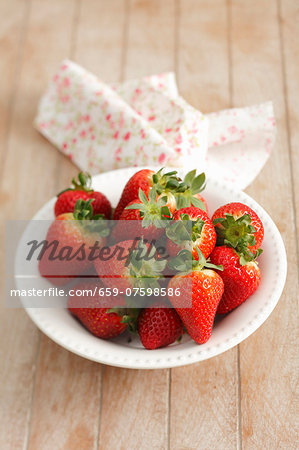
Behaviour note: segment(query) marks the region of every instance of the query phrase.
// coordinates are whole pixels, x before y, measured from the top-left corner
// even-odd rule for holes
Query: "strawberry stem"
[[[84,199],[80,199],[76,202],[73,214],[75,220],[89,220],[93,218],[93,209],[91,204],[94,199],[90,199],[87,201],[82,200]]]
[[[144,193],[140,187],[139,192],[139,198],[141,203],[135,203],[126,207],[126,209],[136,209],[140,211],[140,215],[142,219],[142,227],[147,229],[150,225],[154,225],[157,228],[165,228],[166,225],[165,220],[171,218],[172,216],[169,209],[166,205],[167,197],[162,197],[157,199],[157,194],[156,187],[153,187],[149,193],[149,199]]]
[[[168,264],[170,268],[183,273],[189,273],[193,270],[197,270],[199,271],[205,268],[214,269],[222,271],[224,266],[220,265],[215,265],[207,261],[202,253],[196,245],[196,249],[198,254],[198,260],[195,259],[191,251],[185,249],[180,251],[176,257],[171,260]]]
[[[92,179],[91,175],[87,172],[80,172],[78,175],[78,182],[74,176],[72,179],[72,184],[70,188],[65,189],[57,194],[57,198],[58,197],[63,193],[69,191],[75,191],[77,190],[86,192],[90,193],[94,191],[93,190],[91,186],[92,184]]]
[[[236,218],[231,214],[225,213],[225,217],[216,218],[213,222],[217,235],[217,245],[226,245],[235,249],[235,251],[239,254],[240,260],[240,264],[243,265],[255,259],[261,254],[262,250],[259,249],[253,254],[248,247],[254,246],[257,243],[254,235],[256,231],[255,227],[251,225],[252,220],[250,214],[244,214],[243,216]]]

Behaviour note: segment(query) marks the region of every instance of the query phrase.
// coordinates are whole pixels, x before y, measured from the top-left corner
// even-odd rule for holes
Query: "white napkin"
[[[249,107],[225,110],[205,116],[186,102],[178,93],[174,73],[168,73],[156,75],[109,86],[75,63],[65,60],[50,83],[40,103],[35,123],[36,128],[81,169],[94,174],[123,167],[149,165],[183,167],[187,170],[195,168],[214,178],[222,179],[242,189],[254,179],[265,163],[273,147],[275,124],[272,102]]]

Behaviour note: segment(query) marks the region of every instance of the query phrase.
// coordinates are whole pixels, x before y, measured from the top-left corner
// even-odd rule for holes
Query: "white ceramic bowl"
[[[50,338],[63,347],[81,356],[100,363],[129,368],[142,369],[153,369],[175,367],[189,364],[207,359],[219,354],[235,346],[252,334],[268,317],[276,305],[281,295],[285,283],[287,267],[286,254],[282,238],[276,226],[270,217],[261,206],[245,193],[234,189],[219,181],[208,180],[207,186],[204,195],[208,203],[210,213],[214,212],[216,208],[226,203],[234,201],[243,202],[255,210],[264,224],[265,234],[262,246],[264,251],[259,260],[262,277],[261,283],[258,289],[247,301],[215,324],[211,339],[205,345],[198,345],[186,335],[182,341],[165,348],[150,351],[143,348],[137,337],[128,343],[128,335],[124,334],[110,341],[102,340],[93,336],[64,308],[26,308],[27,313],[36,325]],[[111,202],[115,206],[127,181],[139,168],[129,168],[105,173],[93,177],[93,187],[107,195]],[[54,197],[35,215],[34,219],[53,219]],[[51,286],[47,280],[39,278],[40,288]],[[16,279],[17,289],[22,289],[22,279]],[[67,301],[62,298],[54,298],[53,304]]]

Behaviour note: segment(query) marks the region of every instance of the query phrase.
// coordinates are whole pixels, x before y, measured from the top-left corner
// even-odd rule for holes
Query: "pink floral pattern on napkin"
[[[153,165],[184,166],[186,162],[191,165],[200,159],[204,162],[207,146],[207,121],[201,113],[188,105],[191,111],[188,116],[185,110],[167,95],[166,83],[158,83],[157,89],[145,80],[141,80],[137,94],[135,88],[129,103],[124,97],[78,65],[70,61],[64,61],[50,83],[47,90],[40,103],[35,125],[37,129],[82,169],[89,171],[93,174],[128,166]],[[161,105],[164,116],[162,121],[157,110]],[[136,96],[140,98],[147,98],[147,102],[133,101]],[[200,127],[194,128],[194,121],[201,121]]]
[[[204,115],[186,102],[178,93],[174,73],[164,73],[109,86],[75,63],[67,60],[62,63],[41,100],[35,123],[36,128],[80,168],[94,174],[123,167],[147,165],[183,167],[187,170],[194,168],[207,172],[208,176],[226,181],[241,189],[245,188],[257,175],[267,160],[274,144],[275,132],[275,122],[272,103],[270,102],[243,108],[235,108]]]
[[[209,149],[206,158],[206,171],[208,175],[225,181],[241,189],[243,189],[251,183],[260,171],[266,162],[272,150],[274,144],[276,128],[272,102],[267,102],[262,104],[241,108],[235,108],[213,113],[207,115],[210,122],[210,131],[208,145]]]

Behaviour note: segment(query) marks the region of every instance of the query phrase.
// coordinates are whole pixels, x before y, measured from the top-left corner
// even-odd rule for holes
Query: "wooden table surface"
[[[109,82],[171,70],[176,72],[181,94],[192,104],[206,113],[233,106],[244,106],[273,99],[278,132],[275,148],[266,166],[247,190],[272,216],[283,236],[288,256],[288,274],[286,286],[278,306],[263,326],[240,345],[210,360],[177,369],[149,371],[127,370],[96,364],[68,352],[51,341],[36,328],[24,311],[0,308],[0,400],[1,416],[0,449],[114,449],[296,449],[296,390],[298,362],[296,350],[298,283],[299,164],[299,42],[298,38],[299,4],[294,0],[0,0],[0,64],[1,72],[0,95],[0,170],[1,234],[4,235],[4,219],[28,219],[51,197],[68,184],[77,169],[32,128],[38,101],[52,75],[63,58],[70,57]],[[1,256],[1,269],[4,274],[4,255]]]

